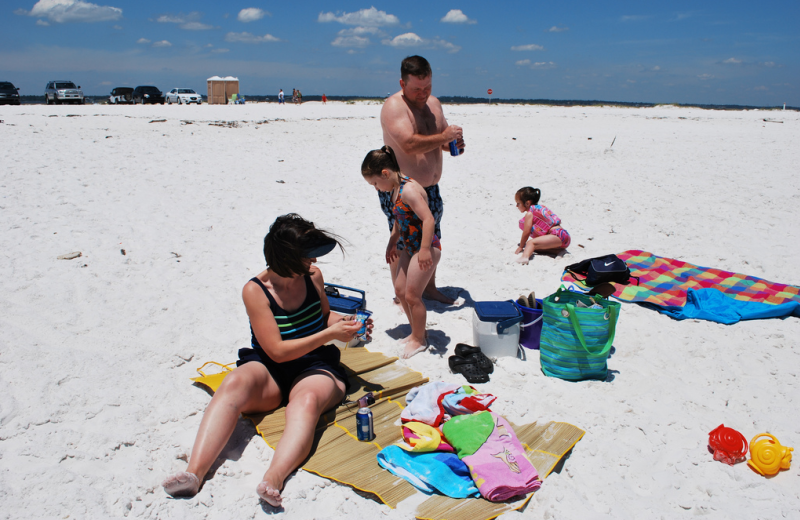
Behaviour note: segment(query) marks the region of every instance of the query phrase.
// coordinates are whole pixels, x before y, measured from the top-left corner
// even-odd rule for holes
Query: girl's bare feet
[[[521,264],[524,265],[528,265],[530,256],[523,253],[522,255],[518,256],[515,260],[516,262]]]
[[[265,475],[265,479],[257,486],[257,493],[260,498],[269,504],[274,507],[280,507],[282,503],[282,498],[280,494],[279,487],[272,482]]]
[[[425,351],[428,347],[427,340],[420,341],[412,336],[409,336],[405,341],[405,348],[403,353],[401,357],[404,359],[407,359],[421,352]]]
[[[200,481],[195,474],[187,472],[180,472],[169,477],[161,483],[166,493],[174,497],[189,497],[194,496],[198,493],[200,486]]]

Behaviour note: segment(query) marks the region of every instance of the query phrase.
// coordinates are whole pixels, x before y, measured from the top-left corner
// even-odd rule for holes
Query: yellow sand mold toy
[[[770,434],[766,433],[761,433],[752,438],[750,442],[750,448],[751,460],[747,461],[749,466],[763,476],[772,476],[777,474],[781,470],[789,469],[791,463],[793,448],[781,445],[777,438]],[[762,437],[768,437],[759,440],[757,440]]]

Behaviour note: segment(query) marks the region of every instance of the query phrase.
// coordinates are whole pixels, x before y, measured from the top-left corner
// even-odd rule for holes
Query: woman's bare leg
[[[269,468],[257,488],[257,492],[262,499],[275,507],[280,506],[282,500],[280,494],[286,478],[296,469],[309,454],[315,433],[315,428],[322,413],[340,403],[345,394],[345,384],[326,372],[320,371],[311,371],[300,376],[292,388],[286,408],[285,429],[275,451]]]
[[[196,438],[186,472],[181,472],[166,479],[162,484],[168,494],[175,496],[192,496],[197,493],[204,477],[225,446],[234,430],[241,413],[272,410],[278,407],[281,401],[280,390],[264,365],[256,362],[250,362],[238,367],[226,377],[212,399],[203,416]]]
[[[410,337],[406,342],[403,357],[408,358],[427,348],[426,333],[426,308],[422,298],[422,294],[441,257],[441,251],[436,248],[431,248],[432,266],[427,270],[421,270],[416,255],[410,259],[406,267],[406,282],[404,300],[408,310],[412,332]]]

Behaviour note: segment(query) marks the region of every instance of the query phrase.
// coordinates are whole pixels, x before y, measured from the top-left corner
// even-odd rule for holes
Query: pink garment
[[[462,461],[466,463],[472,477],[482,496],[488,500],[495,502],[502,501],[518,495],[524,495],[538,489],[541,485],[541,480],[536,469],[527,457],[523,448],[510,425],[503,417],[492,413],[495,423],[495,428],[481,447],[471,455],[463,457]]]
[[[550,228],[556,226],[560,226],[561,222],[559,217],[543,205],[535,205],[530,207],[530,212],[533,217],[533,225],[531,229],[531,237],[534,238],[549,234]],[[519,222],[519,228],[523,231],[525,222],[524,216]]]

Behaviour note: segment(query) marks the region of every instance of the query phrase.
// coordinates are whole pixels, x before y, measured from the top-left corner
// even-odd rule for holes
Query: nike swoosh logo
[[[615,262],[611,261],[613,262],[605,263],[603,264],[606,266],[608,266],[613,264]]]

